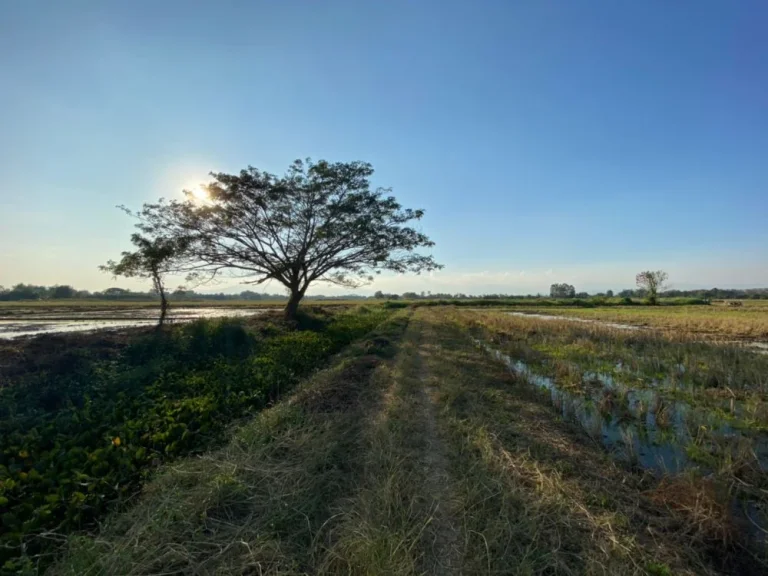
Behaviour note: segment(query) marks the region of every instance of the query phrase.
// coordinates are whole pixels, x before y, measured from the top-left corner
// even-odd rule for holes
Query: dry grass
[[[366,453],[362,481],[349,499],[343,502],[334,518],[332,543],[318,571],[330,574],[412,574],[453,574],[457,567],[455,539],[456,533],[450,514],[451,503],[440,441],[435,434],[433,419],[421,380],[419,349],[420,328],[412,321],[390,377],[390,383],[381,410],[365,433]]]
[[[682,384],[690,388],[702,402],[709,400],[714,404],[721,403],[724,394],[739,399],[751,398],[760,400],[768,389],[768,355],[757,354],[741,347],[703,342],[689,334],[677,333],[664,334],[654,331],[629,331],[598,325],[555,320],[543,320],[527,316],[514,316],[499,312],[471,312],[459,311],[457,314],[464,326],[480,331],[514,357],[530,363],[548,363],[553,369],[553,375],[564,376],[565,372],[577,372],[577,368],[613,372],[617,363],[621,363],[621,369],[614,374],[619,378],[630,373],[649,380],[666,378],[673,387]],[[580,380],[580,374],[574,373],[572,378],[563,380]]]
[[[539,309],[533,308],[525,310],[545,314],[568,316],[649,327],[667,332],[692,335],[720,340],[759,340],[768,341],[768,301],[746,301],[743,307],[731,307],[723,305],[701,306],[656,306],[585,308],[553,308]]]
[[[439,397],[443,426],[453,438],[450,454],[457,455],[455,477],[465,480],[466,508],[473,511],[467,533],[480,533],[494,553],[487,557],[491,574],[512,566],[511,573],[614,574],[672,573],[678,574],[751,573],[758,565],[734,539],[692,538],[692,534],[713,534],[718,522],[721,530],[727,532],[731,516],[710,514],[711,524],[703,524],[703,517],[669,507],[649,495],[657,483],[651,476],[641,476],[618,467],[601,448],[568,424],[560,422],[531,389],[471,346],[459,314],[434,317],[427,341],[434,343],[432,366],[441,384]],[[717,493],[718,499],[708,501],[722,512],[728,494]],[[480,558],[476,558],[476,569],[479,573]]]
[[[697,542],[730,545],[738,536],[738,530],[728,504],[728,495],[713,478],[701,478],[694,475],[681,475],[663,479],[648,492],[648,497],[656,504],[666,508],[676,515],[684,519],[684,525],[688,528],[691,539]]]

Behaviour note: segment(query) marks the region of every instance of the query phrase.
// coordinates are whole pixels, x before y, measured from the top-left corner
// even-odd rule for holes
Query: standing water
[[[42,334],[77,332],[90,332],[100,330],[109,330],[147,326],[152,326],[157,323],[158,311],[153,308],[126,309],[126,308],[112,310],[108,309],[80,311],[61,313],[45,313],[30,315],[20,315],[13,319],[0,320],[0,339],[11,339]],[[167,323],[181,323],[203,318],[248,317],[265,313],[268,309],[215,307],[182,307],[170,309]]]

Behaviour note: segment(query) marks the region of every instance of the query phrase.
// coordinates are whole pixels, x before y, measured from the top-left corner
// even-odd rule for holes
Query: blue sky
[[[433,253],[447,268],[432,277],[385,277],[368,289],[468,292],[538,292],[559,280],[590,290],[630,287],[640,268],[665,268],[674,287],[768,285],[768,3],[761,1],[578,1],[196,2],[4,1],[0,21],[0,282],[68,283],[93,290],[115,284],[95,268],[127,247],[132,222],[114,208],[172,196],[204,179],[209,171],[236,171],[249,164],[280,174],[294,157],[371,161],[376,169],[375,184],[391,187],[405,206],[426,208],[422,227],[437,243]]]

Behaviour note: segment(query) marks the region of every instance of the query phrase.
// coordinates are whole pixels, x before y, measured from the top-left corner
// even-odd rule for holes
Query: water
[[[552,378],[536,373],[524,362],[515,359],[476,339],[477,344],[503,363],[513,372],[522,376],[534,386],[548,391],[552,405],[560,411],[564,419],[574,421],[609,450],[646,469],[661,473],[675,473],[694,466],[702,467],[689,458],[687,447],[695,441],[693,436],[702,426],[715,438],[732,441],[745,439],[751,443],[761,470],[768,473],[768,437],[762,436],[748,438],[726,421],[707,411],[696,410],[687,403],[663,398],[657,389],[631,387],[618,382],[609,374],[590,372],[584,374],[584,380],[594,384],[598,390],[584,395],[572,393],[559,387]],[[666,383],[653,382],[655,386],[662,389]]]
[[[514,316],[527,317],[550,321],[553,320],[563,320],[567,321],[591,324],[595,324],[622,330],[640,330],[644,327],[619,323],[580,318],[571,316],[564,316],[550,315],[538,313],[512,312],[506,312],[506,314]]]
[[[141,308],[137,309],[123,308],[119,309],[92,310],[61,313],[53,312],[22,316],[11,319],[0,320],[0,339],[12,339],[43,334],[78,332],[89,332],[101,330],[111,330],[155,325],[160,312],[154,308]],[[267,309],[215,307],[205,308],[201,307],[171,308],[167,320],[170,323],[188,322],[200,318],[247,317],[265,313]]]
[[[599,383],[601,390],[593,397],[574,394],[560,388],[552,378],[536,373],[524,362],[515,359],[474,338],[475,343],[507,366],[510,371],[521,376],[532,385],[549,392],[550,401],[566,420],[578,423],[592,438],[599,441],[612,454],[657,474],[674,474],[690,468],[697,468],[705,474],[713,472],[689,458],[687,447],[693,443],[692,431],[698,430],[700,426],[706,426],[711,436],[725,440],[741,440],[749,442],[761,472],[768,472],[768,438],[764,435],[748,438],[714,415],[694,409],[686,402],[663,400],[656,390],[628,387],[615,381],[609,374],[587,373],[584,378]],[[750,499],[733,499],[731,511],[752,539],[762,545],[766,544],[768,532],[768,518],[762,504]]]

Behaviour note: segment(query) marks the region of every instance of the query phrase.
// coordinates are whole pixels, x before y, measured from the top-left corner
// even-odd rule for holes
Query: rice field
[[[503,310],[475,310],[451,307],[424,307],[396,310],[373,331],[341,352],[329,367],[306,379],[292,394],[237,427],[223,446],[159,469],[133,504],[107,517],[95,531],[67,535],[50,574],[498,574],[756,574],[768,571],[766,457],[768,358],[742,346],[705,341],[688,331],[626,329],[595,323],[512,315]]]

